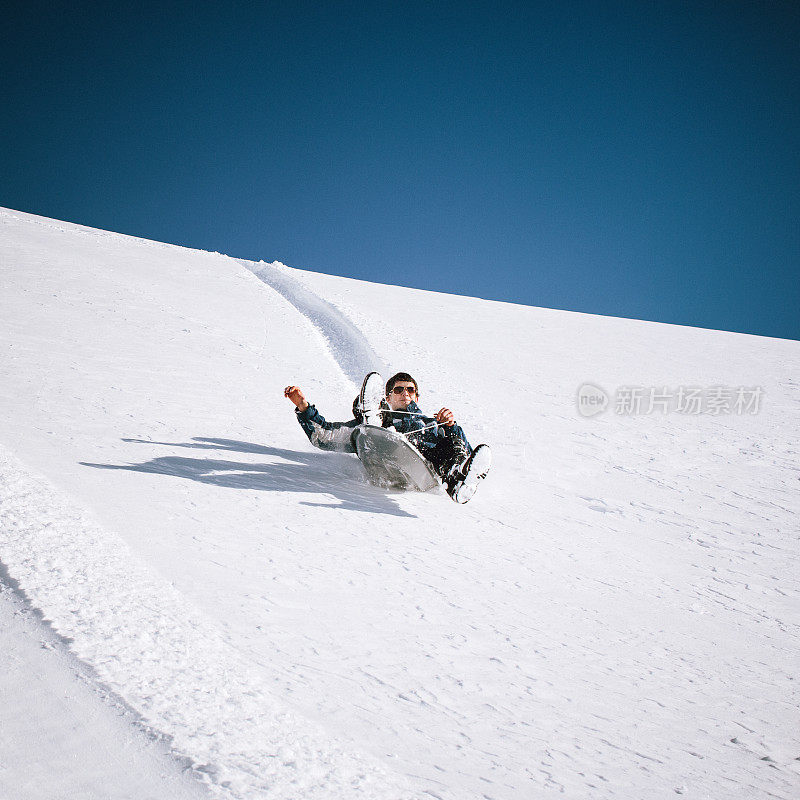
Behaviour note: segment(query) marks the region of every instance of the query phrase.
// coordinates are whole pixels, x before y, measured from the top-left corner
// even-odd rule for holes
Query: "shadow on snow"
[[[122,439],[127,442],[204,450],[227,451],[266,456],[277,461],[259,463],[207,458],[192,458],[177,456],[158,457],[142,463],[125,465],[78,462],[82,465],[100,469],[123,470],[180,477],[211,485],[238,489],[329,494],[340,501],[339,505],[303,501],[301,505],[411,517],[415,516],[403,510],[390,495],[366,482],[359,463],[350,455],[339,453],[308,453],[229,439],[195,437],[189,442],[160,442],[138,439]]]

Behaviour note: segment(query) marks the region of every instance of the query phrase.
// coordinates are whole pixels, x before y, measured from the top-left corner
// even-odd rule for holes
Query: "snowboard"
[[[395,431],[372,425],[363,424],[356,427],[353,434],[353,440],[357,454],[371,483],[384,488],[392,488],[421,491],[429,491],[441,485],[441,480],[433,468],[406,438]]]

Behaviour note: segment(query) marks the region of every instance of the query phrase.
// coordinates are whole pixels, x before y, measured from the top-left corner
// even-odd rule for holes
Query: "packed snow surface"
[[[195,800],[208,797],[183,759],[176,759],[164,742],[142,730],[135,715],[96,682],[85,666],[67,652],[63,642],[46,626],[15,591],[6,574],[0,584],[0,648],[2,668],[0,675],[0,796],[5,800]]]
[[[0,209],[0,561],[3,691],[0,737],[0,798],[27,797],[65,772],[87,797],[103,797],[109,752],[135,759],[141,784],[120,778],[115,796],[219,797],[228,800],[311,798],[596,798],[796,798],[800,793],[800,715],[798,711],[800,343],[547,310],[356,281],[151,242]],[[371,487],[354,456],[315,451],[298,426],[282,388],[296,383],[329,419],[346,419],[362,373],[407,370],[419,381],[423,409],[451,408],[473,444],[488,442],[494,451],[494,469],[468,506],[456,506],[443,493],[405,494]],[[578,404],[586,386],[609,405],[599,413]],[[67,753],[66,735],[46,731],[81,729],[86,745]],[[77,710],[52,699],[78,683]],[[669,406],[699,395],[706,405]]]

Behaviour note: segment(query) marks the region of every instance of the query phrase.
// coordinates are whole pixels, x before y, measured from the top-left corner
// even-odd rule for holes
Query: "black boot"
[[[488,445],[482,443],[476,447],[465,461],[459,466],[453,467],[444,478],[448,494],[456,503],[463,504],[469,501],[477,489],[479,481],[486,477],[491,466],[492,460],[491,451]]]

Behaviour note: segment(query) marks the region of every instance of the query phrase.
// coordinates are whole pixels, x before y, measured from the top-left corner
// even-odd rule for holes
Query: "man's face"
[[[387,396],[387,403],[392,410],[406,410],[409,405],[412,401],[416,401],[417,397],[416,391],[413,383],[401,380],[394,384],[392,391]]]

